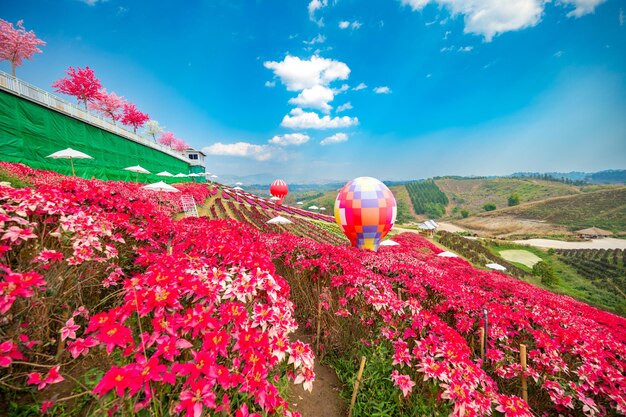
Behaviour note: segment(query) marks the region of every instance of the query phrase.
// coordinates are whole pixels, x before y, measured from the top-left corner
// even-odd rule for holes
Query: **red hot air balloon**
[[[283,180],[277,179],[272,183],[270,187],[270,191],[271,195],[277,198],[276,204],[282,204],[283,200],[288,193],[288,186]]]

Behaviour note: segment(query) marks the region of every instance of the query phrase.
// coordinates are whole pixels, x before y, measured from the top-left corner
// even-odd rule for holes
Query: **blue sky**
[[[26,26],[48,43],[40,54],[17,69],[17,76],[47,90],[68,66],[92,66],[106,89],[122,95],[194,147],[206,150],[208,170],[225,176],[268,173],[293,181],[330,179],[343,180],[363,175],[387,179],[412,179],[440,175],[490,175],[526,171],[591,171],[626,167],[626,6],[621,0],[393,0],[189,1],[184,3],[110,0],[0,1],[0,18],[14,22],[23,18]],[[11,67],[4,61],[0,68],[6,72]]]

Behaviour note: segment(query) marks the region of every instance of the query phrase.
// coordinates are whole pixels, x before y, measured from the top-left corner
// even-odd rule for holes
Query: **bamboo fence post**
[[[352,415],[355,403],[358,390],[364,369],[366,358],[367,357],[363,356],[362,355],[359,369],[356,380],[355,379],[354,387],[348,414],[348,417],[352,417]]]
[[[318,291],[318,295],[317,318],[316,341],[316,352],[319,357],[320,354],[320,347],[321,327],[322,305],[320,285],[319,280],[321,279],[318,277],[317,287]]]
[[[485,334],[484,327],[480,327],[480,352],[481,358],[484,362],[484,354],[485,338]]]
[[[522,372],[521,378],[522,386],[522,397],[524,401],[528,402],[527,382],[527,378],[525,374],[527,369],[527,356],[526,345],[520,343],[520,357]]]
[[[402,296],[401,289],[399,286],[397,289],[397,294],[400,301],[402,301]]]

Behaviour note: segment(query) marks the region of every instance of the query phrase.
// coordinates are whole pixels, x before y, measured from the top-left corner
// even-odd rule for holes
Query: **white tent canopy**
[[[240,191],[244,189],[238,186],[234,187],[233,190],[235,190]]]
[[[384,240],[386,241],[381,242],[379,246],[395,246],[400,245],[400,244],[390,239]]]
[[[457,255],[452,252],[448,251],[445,251],[438,254],[436,255],[439,257],[446,257],[451,258],[458,257],[458,255]]]
[[[304,203],[300,201],[295,204],[299,205],[303,205]]]
[[[159,182],[147,185],[142,187],[143,189],[155,191],[174,192],[180,192],[179,190],[172,186],[161,181],[159,181]]]
[[[241,182],[236,182],[235,184],[236,186],[240,186],[244,184]]]
[[[313,210],[317,210],[320,208],[314,205],[313,206],[309,206],[308,209]]]
[[[506,267],[496,263],[491,263],[484,265],[488,268],[500,271],[506,271]]]
[[[269,224],[289,224],[293,223],[293,222],[286,218],[281,216],[277,216],[266,222]]]

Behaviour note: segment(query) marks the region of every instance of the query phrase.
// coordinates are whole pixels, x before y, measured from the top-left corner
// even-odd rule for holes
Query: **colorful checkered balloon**
[[[334,212],[336,221],[342,228],[345,234],[354,246],[376,251],[381,241],[393,226],[397,213],[396,201],[391,191],[379,180],[369,177],[360,177],[350,181],[340,190],[335,202]]]

